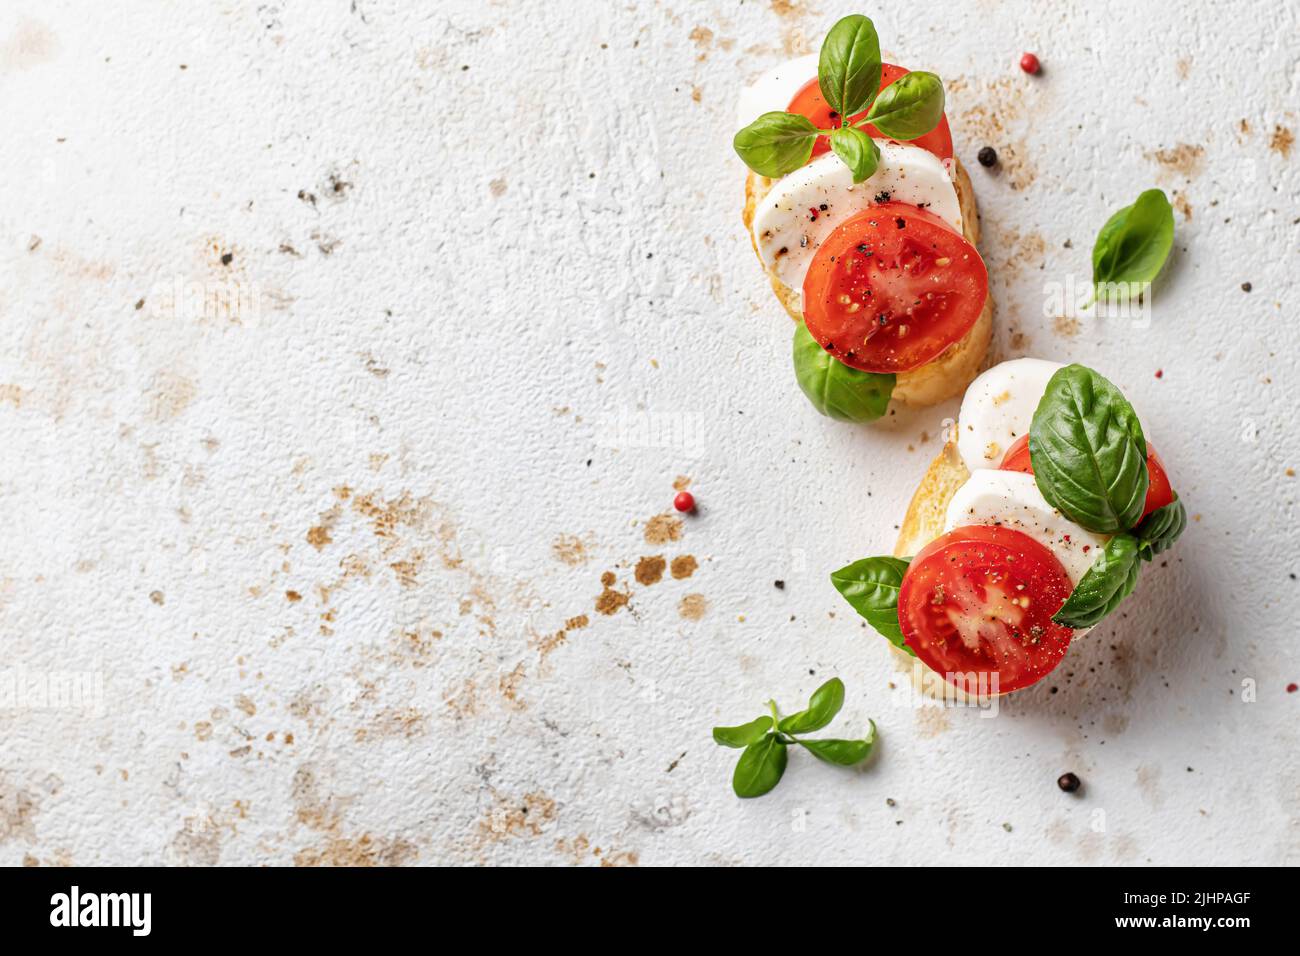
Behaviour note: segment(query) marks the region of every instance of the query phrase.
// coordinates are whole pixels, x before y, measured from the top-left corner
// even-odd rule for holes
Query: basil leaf
[[[735,748],[744,748],[760,740],[763,736],[772,726],[772,717],[764,715],[746,724],[733,727],[713,727],[712,734],[714,741],[720,745]]]
[[[843,706],[845,691],[842,681],[838,678],[832,678],[816,690],[811,697],[807,709],[783,718],[778,725],[779,731],[789,734],[812,732],[828,725]]]
[[[859,183],[870,177],[876,171],[880,156],[879,148],[871,137],[864,131],[853,127],[843,127],[834,129],[830,137],[831,146],[835,153],[853,173],[853,183]]]
[[[875,732],[875,726],[873,721],[871,732],[867,738],[859,740],[831,739],[811,740],[799,740],[798,743],[817,757],[826,762],[846,766],[858,763],[867,757],[873,748]]]
[[[924,71],[915,71],[903,75],[880,92],[866,120],[883,135],[892,139],[906,141],[915,139],[934,129],[943,117],[945,98],[942,82],[937,75]]]
[[[1081,365],[1069,365],[1057,371],[1050,380],[1031,421],[1029,445],[1034,477],[1042,496],[1068,519],[1095,533],[1111,534],[1131,529],[1142,515],[1149,481],[1146,460],[1146,443],[1135,411],[1115,386],[1099,374]]]
[[[1140,568],[1138,539],[1126,533],[1117,535],[1109,540],[1094,563],[1080,580],[1069,598],[1051,620],[1074,629],[1094,626],[1118,606],[1120,602],[1134,590]]]
[[[800,322],[796,324],[793,342],[793,361],[797,381],[801,390],[820,414],[842,421],[861,423],[881,418],[887,410],[895,382],[895,375],[871,373],[854,369],[838,361],[823,349]]]
[[[1151,189],[1143,192],[1133,204],[1120,210],[1110,217],[1097,236],[1092,255],[1093,281],[1101,297],[1103,283],[1148,283],[1154,280],[1166,261],[1173,244],[1174,224],[1173,211],[1163,190]]]
[[[831,582],[853,608],[875,629],[894,645],[911,656],[916,655],[904,642],[898,618],[897,604],[899,589],[909,564],[909,560],[892,557],[883,556],[862,559],[832,573]]]
[[[1172,546],[1186,528],[1187,519],[1185,507],[1177,497],[1173,502],[1152,512],[1141,522],[1135,533],[1140,543],[1140,557],[1149,561],[1155,555],[1161,554]]]
[[[879,39],[872,21],[863,15],[850,15],[837,22],[827,35],[820,50],[818,72],[819,87],[827,103],[844,120],[865,108],[879,89],[882,67]]]
[[[733,148],[747,166],[756,173],[771,178],[778,178],[808,163],[818,133],[817,129],[805,116],[783,112],[767,112],[737,133],[733,140]]]
[[[737,796],[744,798],[758,797],[772,790],[780,780],[786,768],[788,757],[787,746],[773,734],[769,734],[761,740],[747,746],[737,762],[733,775],[733,789]]]

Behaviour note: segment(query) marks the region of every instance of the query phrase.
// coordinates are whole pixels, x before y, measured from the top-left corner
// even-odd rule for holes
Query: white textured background
[[[1147,571],[1139,596],[1072,653],[1055,678],[1006,702],[998,719],[909,708],[890,692],[890,658],[828,584],[829,570],[886,548],[953,404],[862,429],[819,419],[795,389],[789,359],[790,323],[766,288],[739,221],[742,169],[729,147],[738,85],[813,43],[851,6],[827,2],[497,3],[8,3],[0,6],[0,644],[9,681],[83,671],[103,677],[102,709],[15,704],[0,710],[0,863],[697,863],[920,862],[1172,863],[1300,861],[1297,652],[1297,306],[1300,68],[1296,3],[877,3],[866,9],[901,62],[945,77],[956,147],[976,181],[998,314],[995,359],[1027,354],[1094,364],[1135,401],[1195,519],[1170,561]],[[1176,251],[1158,287],[1152,328],[1077,326],[1044,313],[1044,282],[1087,275],[1092,238],[1107,216],[1151,184],[1164,186],[1178,206]],[[710,743],[709,726],[750,719],[771,694],[791,709],[833,673],[847,682],[846,736],[877,719],[882,742],[870,766],[846,772],[794,753],[786,780],[770,797],[742,803],[728,788],[734,754]],[[166,309],[173,283],[257,294],[229,310]],[[661,520],[683,475],[702,506],[671,541]],[[694,556],[691,577],[639,583],[638,560]],[[1086,781],[1081,797],[1062,795],[1053,781],[1068,769]],[[972,161],[986,143],[1004,158],[993,175]],[[1024,48],[1043,58],[1040,78],[1015,68]]]

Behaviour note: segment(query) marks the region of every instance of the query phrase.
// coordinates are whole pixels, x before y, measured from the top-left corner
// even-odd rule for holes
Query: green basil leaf
[[[937,75],[924,71],[915,71],[903,75],[880,92],[866,120],[883,135],[892,139],[906,141],[915,139],[934,129],[943,117],[945,98],[942,82]]]
[[[818,133],[816,128],[805,116],[783,112],[767,112],[737,133],[733,141],[733,147],[742,160],[753,171],[769,178],[778,178],[808,163]]]
[[[845,695],[844,685],[839,678],[832,678],[812,693],[807,709],[781,719],[778,725],[780,731],[787,734],[806,733],[821,729],[830,723],[842,707]]]
[[[872,723],[872,730],[867,738],[859,740],[833,739],[809,740],[798,740],[799,744],[823,761],[844,766],[848,766],[858,763],[867,757],[873,748],[875,731],[874,721]]]
[[[1107,534],[1126,531],[1136,525],[1143,511],[1149,480],[1146,462],[1146,445],[1140,423],[1131,405],[1111,382],[1085,366],[1069,365],[1054,373],[1031,421],[1029,445],[1035,481],[1044,498],[1070,520],[1093,532]]]
[[[1103,283],[1148,283],[1154,280],[1166,261],[1173,244],[1174,218],[1170,203],[1162,190],[1151,189],[1142,193],[1133,204],[1120,210],[1110,217],[1097,236],[1092,255],[1093,278],[1100,298],[1105,292]]]
[[[744,798],[758,797],[768,792],[776,786],[785,771],[788,759],[787,745],[773,734],[769,734],[761,740],[747,746],[737,762],[733,775],[733,789],[737,796]]]
[[[885,415],[895,383],[895,375],[871,373],[854,369],[838,361],[822,348],[807,330],[803,322],[796,324],[793,342],[793,361],[797,381],[801,390],[819,413],[840,421],[860,423],[872,421]]]
[[[1118,606],[1120,602],[1134,590],[1140,568],[1138,539],[1125,532],[1110,539],[1060,610],[1053,616],[1052,621],[1073,628],[1093,627]]]
[[[1140,542],[1141,558],[1149,561],[1155,555],[1161,554],[1172,546],[1186,528],[1187,518],[1185,507],[1176,496],[1173,502],[1152,512],[1141,522],[1135,533]]]
[[[859,183],[873,175],[877,168],[880,156],[879,149],[874,140],[864,131],[853,127],[843,127],[834,129],[830,137],[831,147],[835,153],[853,173],[853,183]]]
[[[819,86],[827,104],[845,120],[866,107],[879,88],[882,68],[879,40],[872,20],[862,15],[850,15],[837,22],[827,35],[820,50],[818,72]]]
[[[916,655],[904,642],[898,618],[897,604],[899,589],[909,564],[909,560],[892,557],[883,556],[862,559],[832,573],[830,581],[855,610],[877,631],[897,647],[911,656]]]
[[[762,739],[764,735],[772,727],[772,717],[764,715],[746,724],[733,727],[714,727],[712,733],[714,741],[721,745],[734,748],[741,748],[746,747]]]

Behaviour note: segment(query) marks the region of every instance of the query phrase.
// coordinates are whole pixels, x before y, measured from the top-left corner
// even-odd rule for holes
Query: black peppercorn
[[[997,161],[997,154],[993,147],[985,146],[978,153],[977,158],[980,164],[986,168],[994,166]]]
[[[1252,289],[1252,284],[1249,282],[1245,282],[1241,284],[1241,288],[1243,292],[1250,292]]]
[[[1057,783],[1058,787],[1064,792],[1071,793],[1078,791],[1081,785],[1081,782],[1077,775],[1071,772],[1067,772],[1059,777]]]

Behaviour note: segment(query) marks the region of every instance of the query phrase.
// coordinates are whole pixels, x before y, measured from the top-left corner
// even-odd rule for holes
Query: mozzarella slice
[[[1053,374],[1063,366],[1058,363],[1032,358],[1022,358],[1001,363],[984,372],[971,383],[964,397],[957,422],[957,445],[964,463],[973,473],[978,469],[998,469],[1009,446],[1028,432],[1035,411]]]
[[[818,75],[819,53],[812,53],[781,64],[759,77],[754,83],[742,90],[737,108],[737,129],[748,125],[765,112],[786,111],[796,93],[810,80]]]
[[[850,169],[831,151],[774,183],[770,191],[757,206],[753,221],[753,236],[762,262],[787,286],[799,293],[813,256],[824,239],[841,222],[887,196],[892,200],[925,207],[960,232],[963,224],[954,183],[943,163],[928,151],[911,145],[875,140],[881,154],[877,172],[862,182],[854,185]]]
[[[972,472],[971,477],[952,497],[946,515],[945,532],[968,525],[998,525],[1022,532],[1046,546],[1060,561],[1075,586],[1096,559],[1108,538],[1093,533],[1066,519],[1043,498],[1032,475],[1016,472],[981,469]]]

